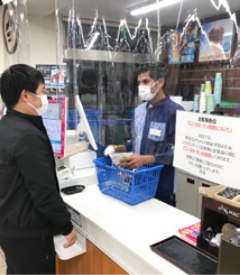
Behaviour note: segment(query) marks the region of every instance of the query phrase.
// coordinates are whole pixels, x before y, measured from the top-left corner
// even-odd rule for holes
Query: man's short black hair
[[[168,70],[167,66],[164,63],[158,62],[154,63],[148,63],[139,65],[137,69],[137,74],[139,75],[146,72],[149,72],[149,76],[156,81],[160,79],[161,78],[163,78],[165,81],[163,88],[163,90],[166,86],[168,77]]]
[[[8,108],[13,108],[17,103],[21,94],[22,90],[26,90],[35,93],[40,83],[44,84],[44,80],[43,75],[39,71],[32,67],[28,65],[24,64],[18,64],[11,66],[6,70],[5,70],[1,76],[0,81],[0,92],[2,99],[5,103]]]

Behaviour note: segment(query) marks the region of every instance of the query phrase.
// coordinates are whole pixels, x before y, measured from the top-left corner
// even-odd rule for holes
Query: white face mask
[[[146,101],[151,101],[156,95],[159,89],[159,87],[155,93],[151,93],[151,89],[157,82],[157,81],[151,86],[147,86],[141,85],[138,87],[139,95],[140,99]]]
[[[37,95],[33,93],[29,92],[35,96],[40,98],[41,100],[41,104],[43,105],[39,108],[37,108],[29,102],[26,102],[33,108],[34,108],[39,116],[43,115],[47,110],[48,106],[48,101],[46,93],[45,95]]]

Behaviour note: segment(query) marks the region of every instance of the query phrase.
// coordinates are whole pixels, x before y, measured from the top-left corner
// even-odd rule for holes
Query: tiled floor
[[[0,247],[0,274],[6,274],[6,269],[7,267],[6,266],[5,257],[3,252]]]

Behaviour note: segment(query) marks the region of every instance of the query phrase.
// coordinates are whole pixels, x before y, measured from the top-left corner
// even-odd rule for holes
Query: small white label
[[[151,128],[150,131],[150,135],[155,136],[161,137],[162,133],[162,130],[158,130],[158,129]]]

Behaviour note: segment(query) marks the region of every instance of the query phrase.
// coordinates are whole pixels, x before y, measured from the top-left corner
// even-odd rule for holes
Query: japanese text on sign
[[[178,112],[177,116],[176,133],[176,139],[174,159],[174,166],[195,175],[210,181],[233,187],[240,188],[240,179],[236,172],[240,166],[239,150],[240,130],[238,129],[239,119],[235,118],[215,116],[183,112]]]

